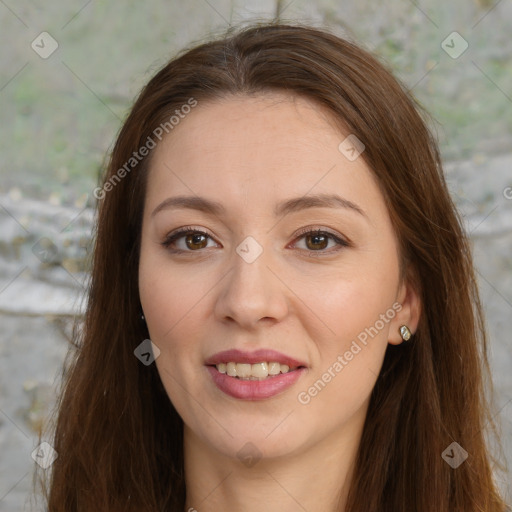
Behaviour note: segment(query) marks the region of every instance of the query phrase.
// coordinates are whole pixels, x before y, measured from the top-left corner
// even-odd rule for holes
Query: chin
[[[244,463],[245,458],[262,459],[275,459],[288,456],[306,449],[308,444],[313,439],[313,430],[309,431],[302,422],[292,422],[285,426],[282,421],[287,414],[283,414],[276,418],[257,421],[245,414],[235,424],[231,421],[225,424],[227,431],[217,425],[216,428],[211,428],[211,423],[206,429],[203,422],[197,421],[199,428],[193,428],[187,427],[191,432],[193,436],[201,438],[203,443],[224,456],[231,459],[237,459]]]

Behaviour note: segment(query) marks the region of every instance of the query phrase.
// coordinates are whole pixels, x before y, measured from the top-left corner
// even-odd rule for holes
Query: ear
[[[399,330],[402,325],[406,325],[414,336],[417,329],[421,312],[421,302],[416,281],[412,276],[407,276],[403,281],[399,287],[396,302],[401,305],[401,308],[396,308],[397,313],[390,323],[389,337],[388,342],[394,345],[399,345],[404,341],[401,336]]]

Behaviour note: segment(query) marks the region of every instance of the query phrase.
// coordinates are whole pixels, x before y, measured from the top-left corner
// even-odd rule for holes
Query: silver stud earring
[[[410,330],[406,325],[402,325],[401,327],[400,325],[399,331],[403,341],[407,341],[411,338],[412,334]]]

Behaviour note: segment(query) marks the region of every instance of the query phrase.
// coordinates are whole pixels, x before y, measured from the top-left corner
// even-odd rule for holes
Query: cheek
[[[363,420],[370,396],[380,371],[388,343],[389,326],[394,314],[392,294],[380,295],[369,289],[360,285],[348,286],[347,283],[342,292],[333,293],[333,300],[328,303],[336,305],[324,311],[325,322],[335,331],[335,335],[318,339],[316,346],[318,357],[297,391],[296,399],[303,412],[302,416],[304,423],[316,428],[316,418],[322,418],[322,430],[329,431],[341,425],[357,424]]]
[[[175,265],[171,265],[166,255],[159,250],[149,247],[150,241],[142,244],[139,268],[139,287],[140,299],[152,341],[158,345],[168,345],[170,339],[179,339],[178,332],[186,327],[190,337],[192,332],[199,323],[190,319],[201,311],[201,303],[210,287],[204,278],[200,273],[191,274]]]
[[[139,273],[139,285],[140,297],[151,341],[159,348],[160,354],[155,363],[163,384],[171,401],[182,416],[188,418],[190,411],[195,410],[193,397],[201,397],[204,391],[200,387],[200,380],[197,373],[202,370],[203,362],[199,345],[196,341],[205,339],[205,327],[213,307],[212,300],[215,284],[219,279],[216,273],[195,268],[194,272],[175,264],[171,264],[165,254],[160,251],[148,251],[141,254]],[[196,411],[199,416],[201,411]]]
[[[390,324],[396,313],[393,307],[395,294],[377,290],[372,286],[363,286],[359,283],[340,283],[338,287],[329,294],[325,293],[312,298],[322,320],[328,329],[329,335],[315,338],[318,358],[311,376],[318,378],[325,372],[332,368],[342,355],[343,375],[352,374],[352,368],[358,368],[352,375],[354,383],[367,369],[371,373],[378,374],[384,353],[388,344]],[[338,373],[342,373],[338,365]]]
[[[398,261],[394,256],[394,252],[390,251],[387,257],[381,257],[380,261],[371,257],[360,259],[333,279],[326,278],[316,282],[316,287],[309,285],[308,304],[314,305],[314,312],[325,327],[322,335],[310,332],[310,337],[315,341],[315,353],[314,362],[297,398],[300,403],[317,410],[319,414],[322,407],[343,403],[343,407],[333,409],[333,418],[352,414],[359,408],[370,394],[380,370],[388,343],[390,327],[396,315],[396,308],[400,307],[396,302],[396,293],[399,276]],[[303,282],[302,285],[304,294],[308,284]]]
[[[169,265],[149,256],[141,259],[139,278],[140,297],[151,341],[159,348],[160,354],[155,363],[163,384],[171,401],[182,416],[184,412],[193,410],[194,402],[188,398],[192,396],[201,396],[200,390],[194,388],[198,369],[201,365],[197,347],[193,340],[201,339],[204,322],[202,318],[206,302],[205,297],[208,287],[203,288],[200,280],[191,279],[191,275],[171,269]],[[188,392],[184,393],[185,388]]]
[[[381,258],[380,263],[369,258],[355,258],[341,271],[323,275],[316,275],[314,279],[295,276],[294,289],[298,296],[304,297],[304,302],[316,319],[317,325],[323,326],[320,331],[310,333],[311,338],[318,341],[320,353],[329,353],[346,350],[353,339],[365,340],[365,334],[370,338],[387,338],[390,322],[395,315],[395,311],[392,306],[395,302],[399,276],[397,261],[391,256],[385,261]],[[304,313],[307,313],[307,308],[303,307]],[[308,325],[313,325],[315,322],[311,321]],[[375,333],[374,326],[379,332]],[[367,334],[369,329],[372,335]],[[311,314],[306,315],[312,318]]]

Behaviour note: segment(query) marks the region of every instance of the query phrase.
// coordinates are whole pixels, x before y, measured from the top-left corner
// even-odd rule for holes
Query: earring
[[[412,334],[410,330],[406,325],[402,325],[401,327],[400,325],[399,331],[403,341],[407,341],[411,338]]]
[[[140,317],[142,321],[145,321],[144,313],[143,315],[142,313]]]

